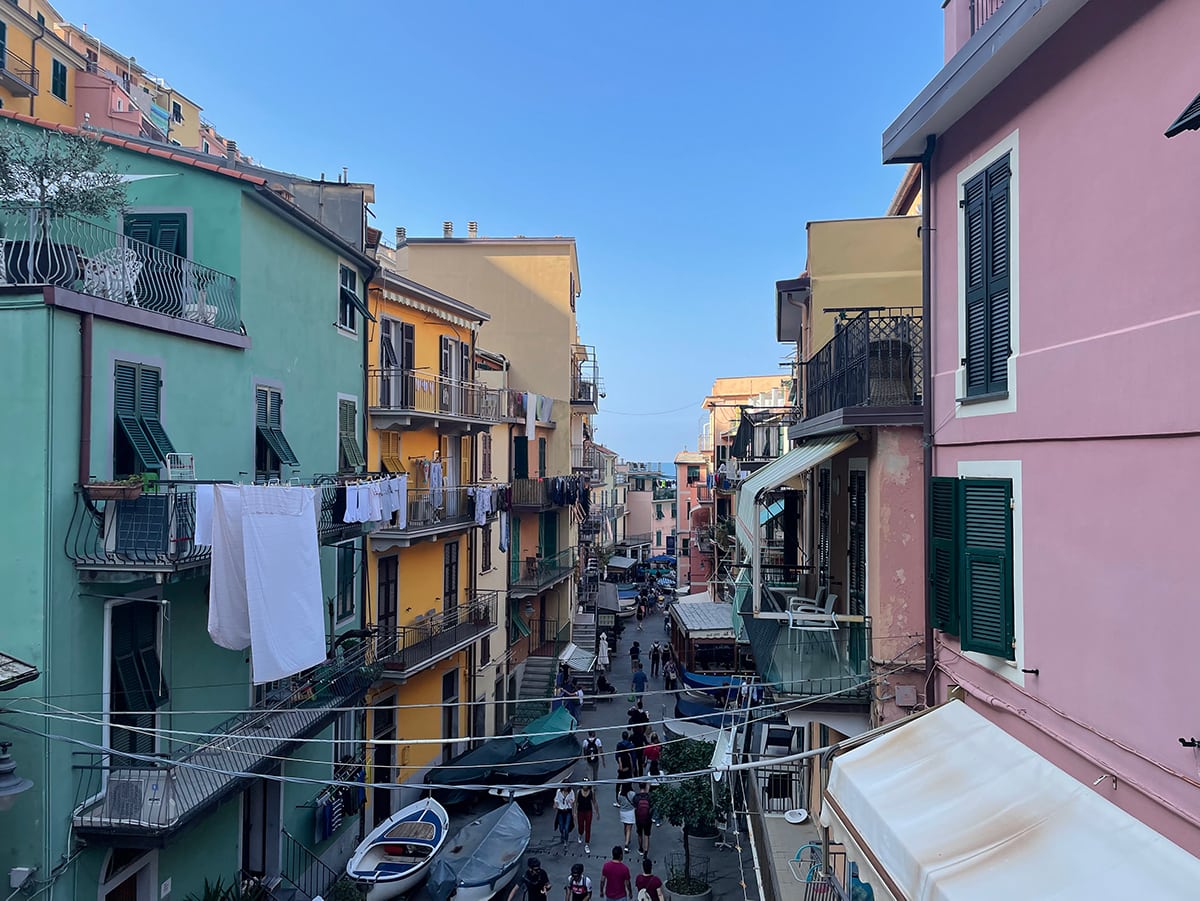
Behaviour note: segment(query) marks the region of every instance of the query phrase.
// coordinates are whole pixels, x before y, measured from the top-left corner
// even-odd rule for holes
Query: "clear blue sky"
[[[447,218],[464,234],[467,220],[479,220],[482,235],[574,235],[578,240],[582,287],[579,314],[584,341],[596,345],[607,390],[596,438],[631,460],[670,460],[682,447],[696,448],[700,403],[716,376],[776,373],[787,349],[774,341],[773,282],[804,270],[807,220],[882,215],[903,170],[880,165],[880,133],[941,67],[941,4],[935,0],[792,0],[770,3],[649,2],[327,3],[254,0],[164,4],[157,0],[61,0],[59,12],[155,72],[204,107],[204,115],[262,164],[315,177],[349,168],[350,178],[377,184],[376,224],[389,238],[398,224],[414,235],[439,235]]]

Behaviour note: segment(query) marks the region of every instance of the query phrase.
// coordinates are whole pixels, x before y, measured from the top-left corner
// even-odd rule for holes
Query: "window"
[[[678,515],[678,510],[677,503],[672,502],[671,507],[671,519],[677,519]]]
[[[380,442],[381,461],[386,471],[391,474],[398,475],[406,471],[401,460],[401,436],[399,432],[387,429],[377,431]]]
[[[40,27],[45,25],[45,18],[43,13],[39,12],[36,15],[36,19]]]
[[[111,744],[114,750],[138,754],[154,754],[155,748],[156,710],[170,698],[161,666],[158,648],[158,605],[147,602],[130,602],[114,606],[111,616],[111,652],[110,721],[113,726]],[[133,762],[136,767],[145,764]]]
[[[459,707],[457,703],[459,699],[459,685],[460,677],[458,668],[454,668],[443,675],[442,684],[442,739],[454,739],[458,737],[459,731]],[[454,756],[454,745],[446,742],[443,746],[443,760],[448,759]]]
[[[68,75],[66,65],[55,58],[52,62],[52,86],[51,91],[54,96],[63,101],[67,101],[68,83]]]
[[[490,523],[483,526],[481,536],[481,570],[486,573],[493,568],[492,559],[492,527]]]
[[[686,480],[689,485],[696,483],[700,480],[700,467],[697,465],[687,465],[687,473]]]
[[[377,599],[378,607],[376,620],[381,642],[384,644],[384,650],[380,653],[389,654],[395,649],[398,607],[398,556],[379,557],[377,569],[378,584]]]
[[[867,615],[866,507],[867,503],[866,472],[864,468],[856,468],[853,462],[848,474],[848,575],[847,586],[849,598],[849,613],[853,615]]]
[[[336,556],[336,617],[339,622],[347,619],[353,616],[355,611],[355,578],[357,571],[357,548],[352,544],[337,545]]]
[[[113,446],[113,476],[119,478],[144,472],[157,471],[175,449],[160,421],[161,372],[158,368],[134,363],[116,362],[114,369],[114,406],[115,422]]]
[[[458,538],[444,543],[443,604],[443,610],[449,612],[458,606],[459,582],[459,543]]]
[[[831,470],[828,465],[823,465],[818,471],[817,487],[818,501],[817,561],[818,587],[828,587],[830,576],[830,550]]]
[[[206,140],[202,140],[202,149],[203,153],[208,154],[211,152],[209,142]]]
[[[282,465],[297,466],[298,460],[282,431],[282,395],[278,389],[258,385],[256,389],[256,457],[255,464],[256,480],[261,481],[273,478],[280,478]]]
[[[178,256],[187,256],[187,219],[184,213],[144,213],[135,211],[127,214],[124,220],[124,232],[126,236],[163,251]],[[166,262],[146,249],[134,246],[138,254],[152,264],[161,268]],[[156,290],[162,291],[161,287]]]
[[[481,464],[481,478],[487,480],[492,478],[492,436],[488,431],[481,434],[481,446],[480,450]]]
[[[1011,354],[1010,301],[1010,183],[1012,172],[1009,153],[1000,158],[966,182],[962,201],[964,222],[965,311],[963,326],[965,333],[965,393],[968,398],[1005,393],[1008,389],[1008,361]]]
[[[513,446],[513,474],[514,478],[523,479],[528,478],[528,446],[529,440],[524,436],[515,436]]]
[[[356,433],[357,429],[357,408],[355,400],[347,399],[339,399],[339,406],[338,423],[339,437],[338,468],[339,472],[345,472],[364,466],[364,459],[358,444]]]
[[[360,730],[362,723],[362,718],[356,710],[346,710],[339,714],[334,721],[333,750],[333,761],[335,765],[353,762],[356,758],[360,744]]]
[[[544,437],[537,438],[538,450],[538,476],[542,478],[546,478],[547,468],[547,443]]]
[[[1015,660],[1015,633],[1013,559],[1013,483],[1011,479],[933,477],[931,481],[929,537],[929,616],[935,628],[960,636],[962,649]]]
[[[184,119],[181,106],[179,102],[173,100],[172,105],[172,120],[176,123],[183,123]]]
[[[369,314],[358,294],[358,274],[354,269],[343,264],[339,268],[339,306],[338,327],[351,332],[357,332],[357,318],[359,313],[369,318]]]
[[[687,556],[689,552],[689,537],[685,536],[680,538],[680,552],[682,556]]]
[[[662,546],[662,540],[663,534],[661,530],[655,531],[655,546]]]

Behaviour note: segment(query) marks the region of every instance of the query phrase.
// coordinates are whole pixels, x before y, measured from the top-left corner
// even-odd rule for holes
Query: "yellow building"
[[[413,744],[376,744],[371,746],[371,782],[408,782],[461,749],[460,740],[482,733],[486,725],[476,717],[484,711],[469,703],[477,697],[479,670],[504,649],[503,635],[495,637],[503,611],[502,592],[477,588],[474,562],[491,540],[496,515],[475,515],[479,489],[499,486],[498,475],[474,451],[475,436],[500,422],[502,393],[474,382],[475,341],[487,313],[389,271],[388,260],[368,290],[368,307],[375,322],[363,322],[352,284],[347,286],[337,326],[347,340],[367,341],[369,433],[366,458],[368,472],[408,476],[404,518],[392,517],[369,534],[367,557],[367,621],[378,629],[384,673],[369,699],[368,738],[414,740]],[[371,796],[373,822],[379,822],[406,799],[382,788]]]
[[[77,125],[79,118],[76,102],[76,80],[86,65],[86,58],[67,44],[52,28],[58,15],[49,4],[28,0],[0,2],[0,104],[5,109],[24,113],[62,125]]]

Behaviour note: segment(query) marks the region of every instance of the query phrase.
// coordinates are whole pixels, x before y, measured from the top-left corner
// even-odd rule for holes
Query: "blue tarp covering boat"
[[[447,901],[452,897],[457,901],[486,901],[510,884],[516,876],[533,830],[528,817],[517,803],[511,802],[469,823],[453,836],[436,856],[430,868],[426,891],[434,901]]]

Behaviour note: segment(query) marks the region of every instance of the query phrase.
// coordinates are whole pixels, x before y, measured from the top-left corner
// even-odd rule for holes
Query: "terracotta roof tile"
[[[106,134],[100,134],[99,138],[104,143],[127,150],[169,160],[222,175],[233,179],[247,182],[254,185],[267,185],[267,179],[240,172],[212,162],[197,160],[164,148],[152,147]],[[69,134],[82,134],[83,130],[77,127],[61,125],[51,121],[8,110],[0,109],[0,118],[13,119],[53,131]]]

